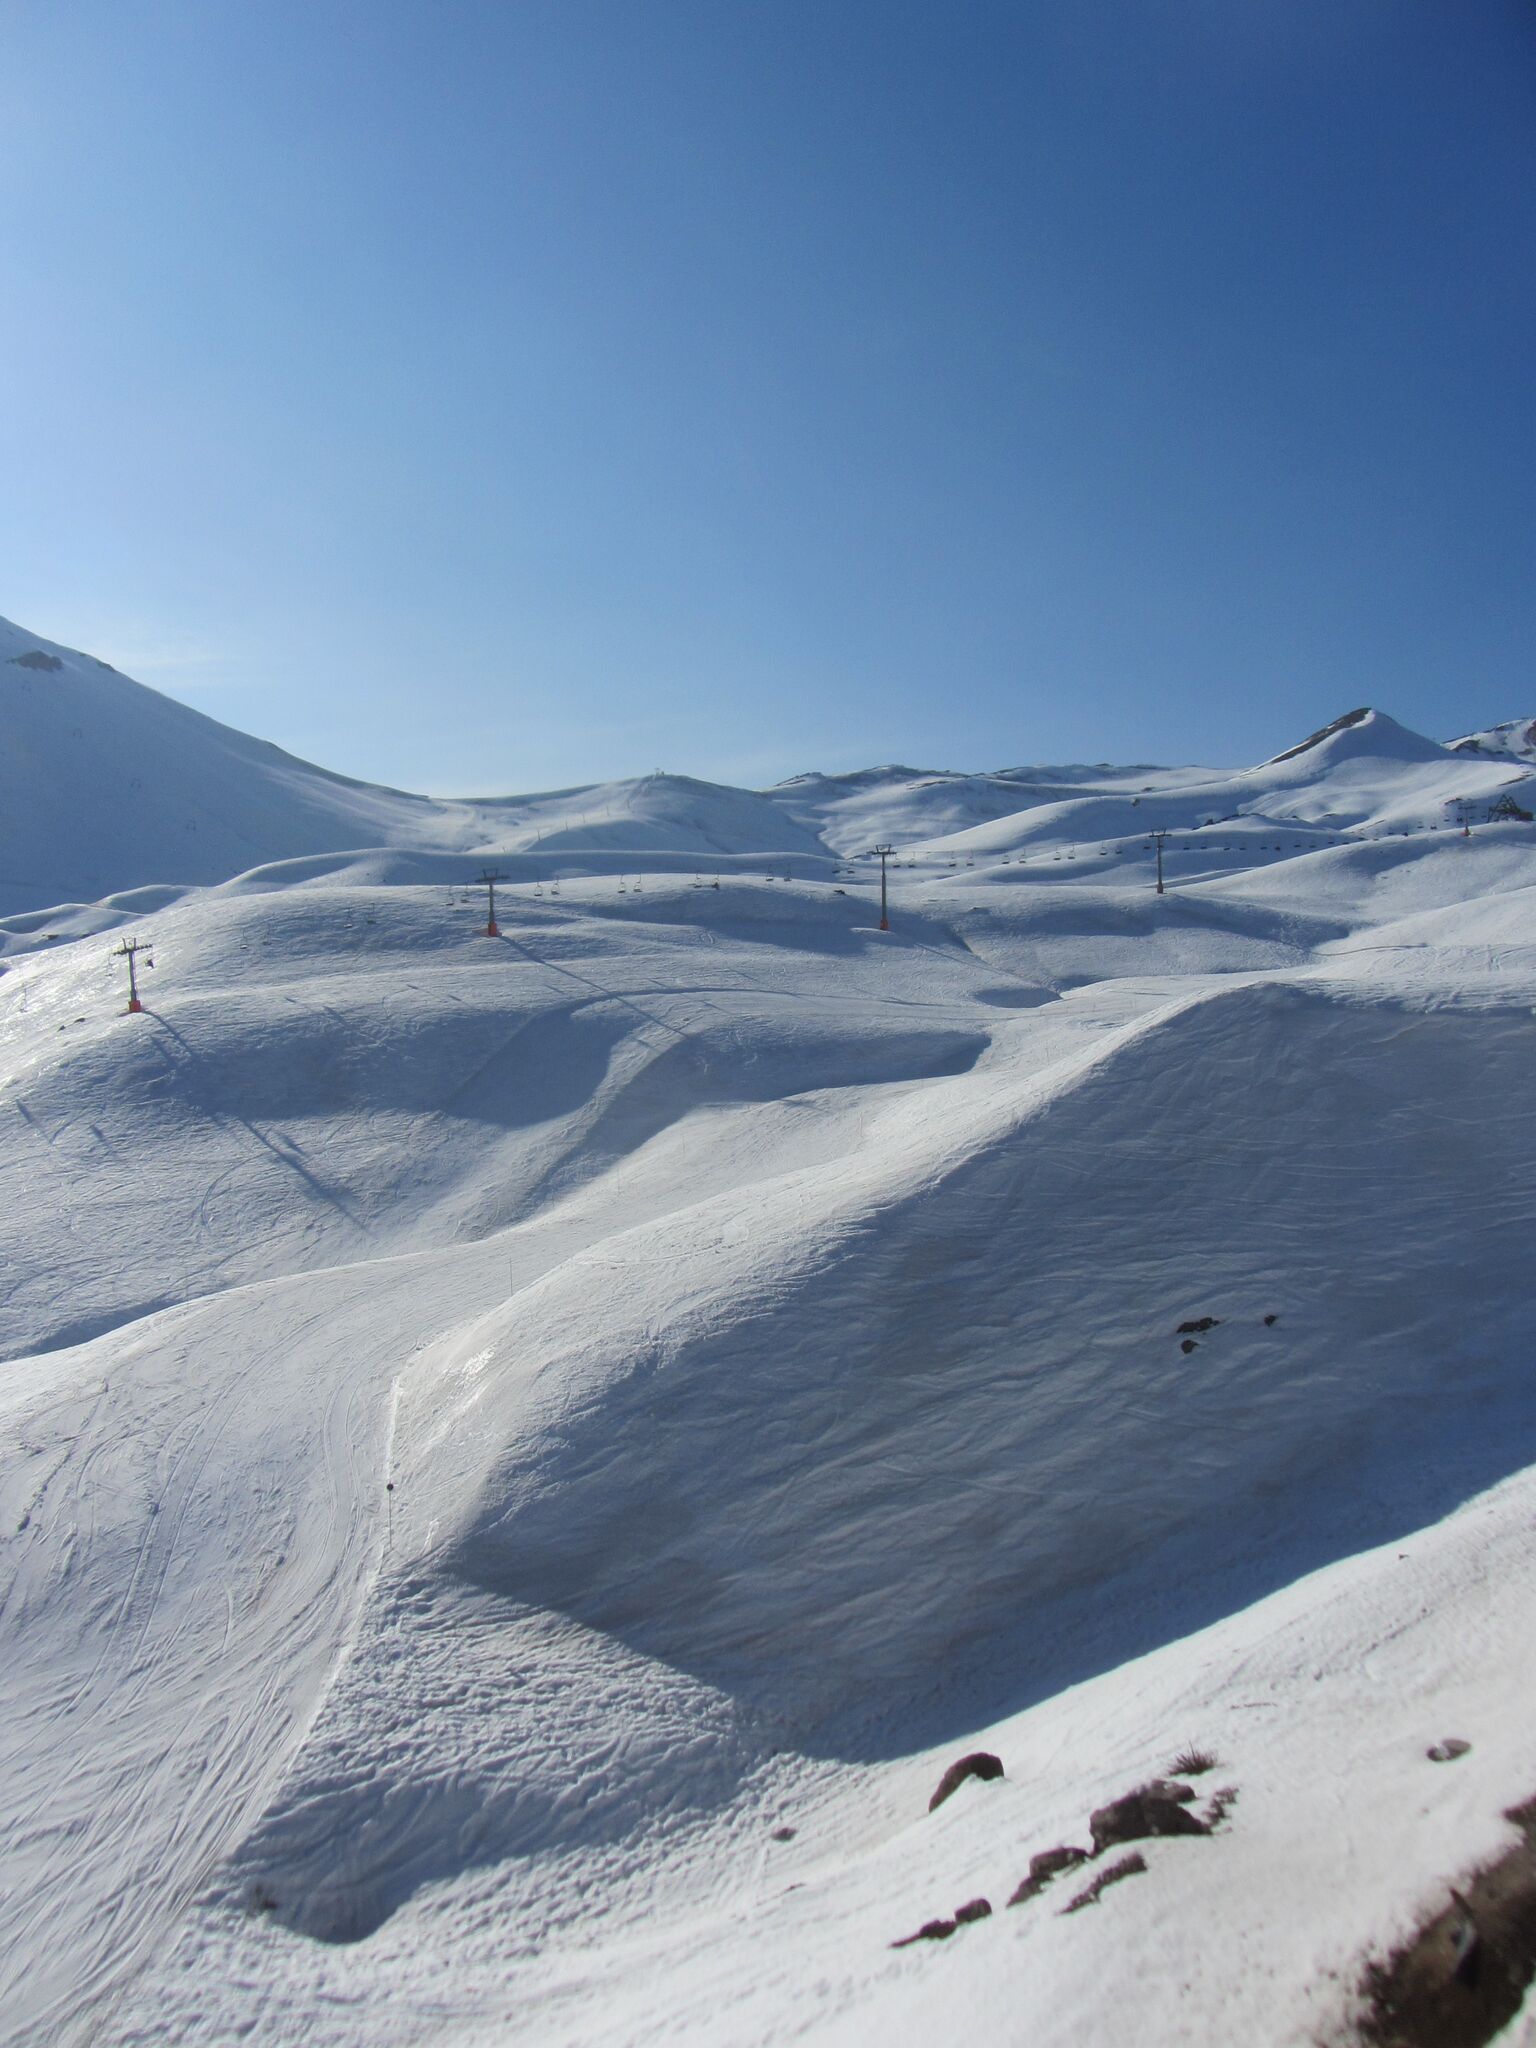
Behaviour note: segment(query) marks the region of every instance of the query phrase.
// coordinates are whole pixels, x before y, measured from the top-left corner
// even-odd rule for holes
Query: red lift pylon
[[[142,1014],[143,1006],[137,995],[136,974],[136,954],[141,951],[149,952],[149,943],[134,939],[124,941],[116,950],[114,957],[126,957],[129,975],[129,1001],[124,1014]],[[154,967],[153,958],[146,959],[146,967]]]
[[[497,882],[504,882],[510,878],[498,871],[484,870],[479,878],[479,883],[488,889],[488,917],[484,935],[497,939],[500,935],[495,908],[495,886]]]

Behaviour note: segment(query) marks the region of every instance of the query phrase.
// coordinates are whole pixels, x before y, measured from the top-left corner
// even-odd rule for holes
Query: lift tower
[[[884,932],[888,932],[890,928],[887,912],[887,862],[894,854],[895,850],[893,846],[886,844],[871,849],[872,856],[881,859],[881,911],[879,929]]]
[[[136,974],[136,954],[141,951],[149,952],[149,943],[133,939],[124,941],[115,951],[114,957],[126,957],[129,976],[129,1001],[124,1014],[142,1014],[143,1006],[137,995]],[[153,958],[146,959],[146,967],[153,967]]]
[[[479,878],[479,883],[488,889],[488,916],[485,931],[486,936],[495,938],[500,936],[495,907],[495,887],[498,882],[504,882],[510,878],[501,872],[486,869]]]

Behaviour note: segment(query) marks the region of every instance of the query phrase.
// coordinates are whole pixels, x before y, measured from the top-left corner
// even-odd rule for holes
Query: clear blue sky
[[[0,613],[101,654],[214,715],[352,774],[437,790],[526,789],[662,767],[744,782],[894,759],[963,767],[1048,759],[1252,760],[1365,700],[1441,736],[1536,708],[1536,6],[1521,0],[389,0],[0,0],[0,458]]]

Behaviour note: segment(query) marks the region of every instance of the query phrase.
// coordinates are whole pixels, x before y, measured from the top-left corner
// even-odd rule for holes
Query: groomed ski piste
[[[1360,2037],[1368,1975],[1517,1838],[1505,1811],[1536,1795],[1536,1410],[1530,1270],[1536,1187],[1536,824],[1525,724],[1441,744],[1367,711],[1251,770],[1028,766],[982,776],[891,767],[746,793],[670,776],[520,798],[441,802],[346,782],[202,718],[61,645],[0,631],[0,1039],[5,1293],[0,1301],[0,2040],[8,2044],[833,2043],[1343,2043]],[[1122,1883],[1112,1847],[1008,1904],[1040,1851],[1095,1847],[1089,1816],[1194,1753],[1197,1832],[1138,1840]],[[945,1767],[975,1751],[1003,1764],[928,1811]],[[126,1016],[125,939],[139,940],[140,1014]],[[875,844],[894,845],[882,932]],[[483,867],[506,875],[488,937]]]

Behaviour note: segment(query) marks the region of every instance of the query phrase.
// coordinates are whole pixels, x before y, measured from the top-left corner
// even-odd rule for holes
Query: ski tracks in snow
[[[68,1446],[40,1490],[26,1469],[45,1453],[13,1442],[0,1475],[11,1567],[0,1608],[0,1774],[14,1879],[0,1898],[0,2042],[88,2040],[108,2003],[265,1803],[328,1688],[383,1542],[382,1492],[394,1387],[414,1341],[401,1289],[375,1267],[273,1285],[256,1317],[248,1290],[172,1311],[61,1357],[15,1367],[23,1434],[63,1436]]]

